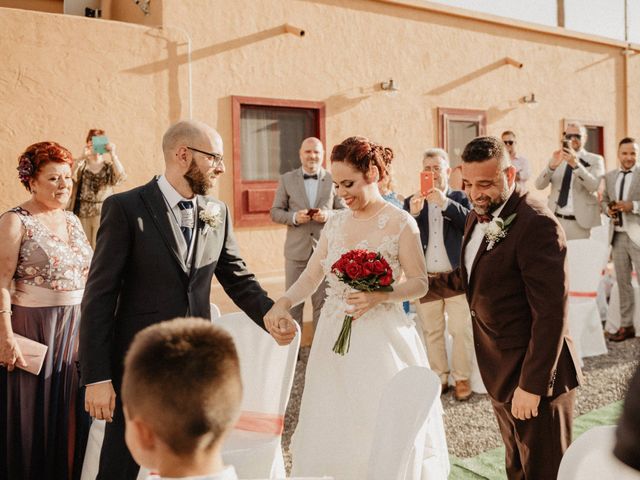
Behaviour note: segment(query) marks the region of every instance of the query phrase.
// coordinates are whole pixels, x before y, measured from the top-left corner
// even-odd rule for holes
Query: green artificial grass
[[[504,467],[504,447],[500,447],[482,453],[472,458],[460,458],[450,455],[451,469],[449,480],[474,480],[478,479],[495,480],[506,480],[506,473]],[[573,440],[594,426],[615,425],[622,410],[622,401],[618,401],[587,413],[574,419],[573,428]]]

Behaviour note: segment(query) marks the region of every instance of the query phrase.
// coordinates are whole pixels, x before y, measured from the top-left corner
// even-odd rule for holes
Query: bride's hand
[[[388,296],[388,292],[358,292],[349,294],[346,299],[347,304],[352,307],[351,311],[344,312],[352,316],[354,320],[359,318],[365,313],[377,305],[385,301]]]
[[[295,327],[293,323],[294,321],[288,311],[291,306],[291,302],[285,297],[283,297],[277,301],[267,313],[264,318],[265,327],[267,330],[274,338],[279,345],[287,345],[292,341],[296,333]]]

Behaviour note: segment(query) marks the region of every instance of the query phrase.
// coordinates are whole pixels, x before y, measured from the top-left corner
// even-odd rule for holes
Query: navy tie
[[[567,164],[561,184],[561,188],[558,199],[557,204],[560,207],[565,207],[568,202],[568,197],[572,179],[573,168]]]
[[[181,213],[181,224],[180,228],[187,244],[189,248],[193,233],[194,221],[194,215],[193,202],[184,200],[177,203]]]

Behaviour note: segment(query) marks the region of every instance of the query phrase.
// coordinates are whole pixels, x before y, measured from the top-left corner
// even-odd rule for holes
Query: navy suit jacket
[[[464,231],[467,215],[471,209],[470,203],[465,193],[457,190],[453,190],[449,188],[446,194],[449,200],[447,208],[441,212],[444,218],[443,225],[443,233],[445,246],[449,260],[453,269],[456,269],[460,263],[460,257],[462,245],[462,238]],[[424,206],[416,219],[420,232],[423,253],[426,253],[429,237],[429,209],[426,200]],[[411,196],[404,200],[404,209],[409,212]]]

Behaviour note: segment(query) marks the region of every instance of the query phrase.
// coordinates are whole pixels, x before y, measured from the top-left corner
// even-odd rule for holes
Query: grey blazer
[[[604,175],[604,160],[602,156],[582,150],[578,154],[580,160],[577,167],[573,172],[572,185],[574,214],[577,222],[582,228],[589,229],[601,224],[600,209],[598,204],[597,191],[601,177]],[[548,201],[548,206],[552,212],[556,211],[563,177],[568,164],[564,162],[554,170],[546,166],[535,181],[536,188],[541,190],[551,184],[551,189]]]
[[[606,213],[608,205],[611,201],[617,200],[617,194],[615,186],[620,169],[616,169],[605,174],[605,189],[603,193],[601,204],[602,211]],[[623,213],[623,224],[628,235],[635,244],[640,247],[640,213],[628,212],[630,213]],[[626,200],[634,202],[634,208],[637,201],[640,202],[640,170],[635,166],[632,176],[630,189]],[[609,243],[613,241],[614,226],[612,221],[609,230]]]
[[[284,249],[285,258],[298,261],[304,261],[308,260],[319,239],[324,224],[312,221],[301,225],[295,225],[293,220],[296,212],[300,210],[312,208],[331,210],[346,208],[343,200],[335,195],[331,174],[322,167],[318,173],[318,188],[315,205],[310,205],[305,191],[302,167],[281,175],[278,187],[271,210],[271,217],[274,222],[287,225],[287,231]]]

